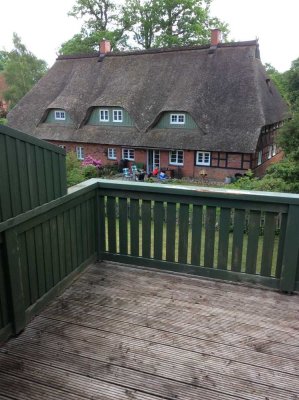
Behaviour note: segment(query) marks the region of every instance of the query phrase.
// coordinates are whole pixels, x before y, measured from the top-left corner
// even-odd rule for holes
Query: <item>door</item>
[[[148,153],[147,158],[147,167],[146,169],[147,173],[152,172],[154,168],[154,167],[158,167],[160,170],[160,151],[158,150],[148,150],[147,153]]]

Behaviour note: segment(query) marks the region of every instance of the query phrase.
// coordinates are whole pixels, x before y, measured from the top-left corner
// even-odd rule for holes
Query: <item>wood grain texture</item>
[[[285,296],[277,292],[208,280],[198,279],[150,270],[134,268],[116,263],[106,262],[92,266],[46,309],[28,325],[26,331],[0,348],[0,398],[27,399],[110,399],[227,400],[241,399],[252,400],[278,399],[283,400],[295,399],[299,391],[299,360],[298,319],[299,305],[296,296]]]

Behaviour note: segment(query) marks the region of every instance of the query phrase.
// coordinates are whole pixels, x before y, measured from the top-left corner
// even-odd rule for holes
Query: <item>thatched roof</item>
[[[85,56],[69,56],[59,57],[52,68],[18,104],[9,114],[9,125],[46,140],[58,140],[157,148],[214,150],[240,152],[254,152],[262,127],[286,119],[287,106],[272,83],[266,82],[267,76],[259,58],[258,45],[256,41],[221,44],[212,52],[209,46],[200,46],[122,53],[109,53],[103,58],[97,54]],[[91,126],[85,124],[92,109],[98,106],[119,106],[125,108],[135,122],[135,128],[99,126]],[[183,111],[189,113],[198,125],[198,129],[154,129],[155,124],[162,114],[168,111]],[[63,127],[43,122],[48,111],[54,108],[66,109],[73,121],[73,126]]]

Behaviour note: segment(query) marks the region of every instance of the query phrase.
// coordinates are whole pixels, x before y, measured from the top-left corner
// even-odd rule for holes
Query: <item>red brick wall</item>
[[[264,175],[265,175],[266,170],[270,165],[278,162],[282,160],[284,156],[284,155],[283,151],[279,151],[275,156],[270,159],[268,159],[265,161],[259,166],[252,170],[254,171],[255,176],[260,177]]]

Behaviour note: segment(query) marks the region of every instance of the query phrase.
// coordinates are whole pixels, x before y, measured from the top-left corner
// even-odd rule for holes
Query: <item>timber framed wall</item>
[[[21,132],[2,125],[0,126],[0,222],[1,222],[65,195],[67,192],[65,159],[65,150]]]

